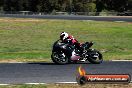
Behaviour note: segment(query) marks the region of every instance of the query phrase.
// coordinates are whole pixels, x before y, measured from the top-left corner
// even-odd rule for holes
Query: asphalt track
[[[23,18],[30,18],[45,19],[58,19],[73,20],[87,20],[102,21],[118,21],[122,22],[123,21],[128,22],[132,22],[132,16],[85,16],[71,15],[25,15],[15,14],[17,15],[9,14],[2,14],[4,15],[0,14],[0,17],[8,17]]]
[[[57,65],[53,63],[1,63],[0,66],[0,84],[14,84],[31,83],[48,83],[65,82],[76,82],[76,75],[78,71],[79,70],[77,70],[80,65],[86,70],[87,74],[93,73],[94,74],[126,74],[130,74],[132,77],[132,62],[126,61],[119,61],[121,62],[113,61],[106,61],[101,64],[89,64],[91,63],[83,64],[75,64],[61,65]]]
[[[87,63],[89,64],[75,64],[61,65],[57,65],[53,63],[1,63],[0,66],[0,84],[13,84],[32,83],[48,83],[65,82],[76,82],[76,80],[77,68],[81,65],[85,69],[88,74],[92,73],[95,74],[130,74],[132,77],[132,62],[126,61],[122,61],[118,62],[114,61],[106,61],[101,64],[93,64]],[[132,17],[130,16],[127,17],[123,16],[115,16],[103,17],[85,16],[61,16],[41,15],[4,15],[0,15],[0,17],[6,17],[25,18],[31,18],[50,19],[57,19],[76,20],[87,20],[106,21],[120,21],[132,22]]]

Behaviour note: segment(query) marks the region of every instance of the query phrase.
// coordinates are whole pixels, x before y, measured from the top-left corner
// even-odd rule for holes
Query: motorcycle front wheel
[[[62,52],[52,52],[51,58],[54,63],[59,64],[67,64],[68,63],[68,59],[64,53]]]
[[[88,61],[94,64],[99,64],[103,62],[103,58],[102,54],[98,51],[96,50],[92,50],[89,54],[87,58],[88,58]]]

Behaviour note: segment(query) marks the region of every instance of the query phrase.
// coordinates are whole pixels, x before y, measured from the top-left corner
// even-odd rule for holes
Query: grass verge
[[[4,85],[2,86],[1,84],[0,88],[47,88],[46,85],[28,85],[25,84],[21,85]]]
[[[14,61],[31,62],[29,61],[35,62],[46,61],[50,61],[50,56],[53,42],[59,38],[59,34],[63,31],[65,31],[72,35],[81,42],[92,41],[96,42],[92,48],[95,48],[103,52],[104,60],[120,59],[128,59],[126,60],[132,59],[132,23],[124,22],[118,23],[120,22],[103,22],[98,21],[70,20],[52,20],[34,19],[30,19],[10,18],[0,18],[0,61],[3,62]]]
[[[77,84],[48,84],[44,85],[12,85],[4,86],[0,86],[0,88],[132,88],[132,84],[87,84],[82,86]]]

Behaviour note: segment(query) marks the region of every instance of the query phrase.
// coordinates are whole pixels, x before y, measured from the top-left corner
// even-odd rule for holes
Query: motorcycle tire
[[[103,56],[99,51],[95,50],[91,52],[98,53],[99,56],[98,57],[99,60],[95,60],[98,59],[91,56],[88,57],[88,61],[93,64],[99,64],[103,62]]]
[[[53,52],[51,56],[52,61],[57,64],[64,65],[64,64],[68,64],[68,58],[66,56],[64,57],[60,54],[63,54],[58,52]]]

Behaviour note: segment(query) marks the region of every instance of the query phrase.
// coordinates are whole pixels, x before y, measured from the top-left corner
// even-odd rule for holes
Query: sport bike
[[[86,42],[80,45],[82,46],[80,46],[83,50],[83,52],[75,47],[76,46],[73,46],[69,44],[63,43],[59,40],[58,40],[56,41],[55,41],[53,45],[52,50],[51,58],[54,63],[59,64],[64,64],[73,63],[82,62],[86,62],[90,61],[89,62],[94,64],[98,64],[102,63],[103,59],[103,58],[102,54],[98,51],[94,49],[89,48],[93,45],[93,42]]]

